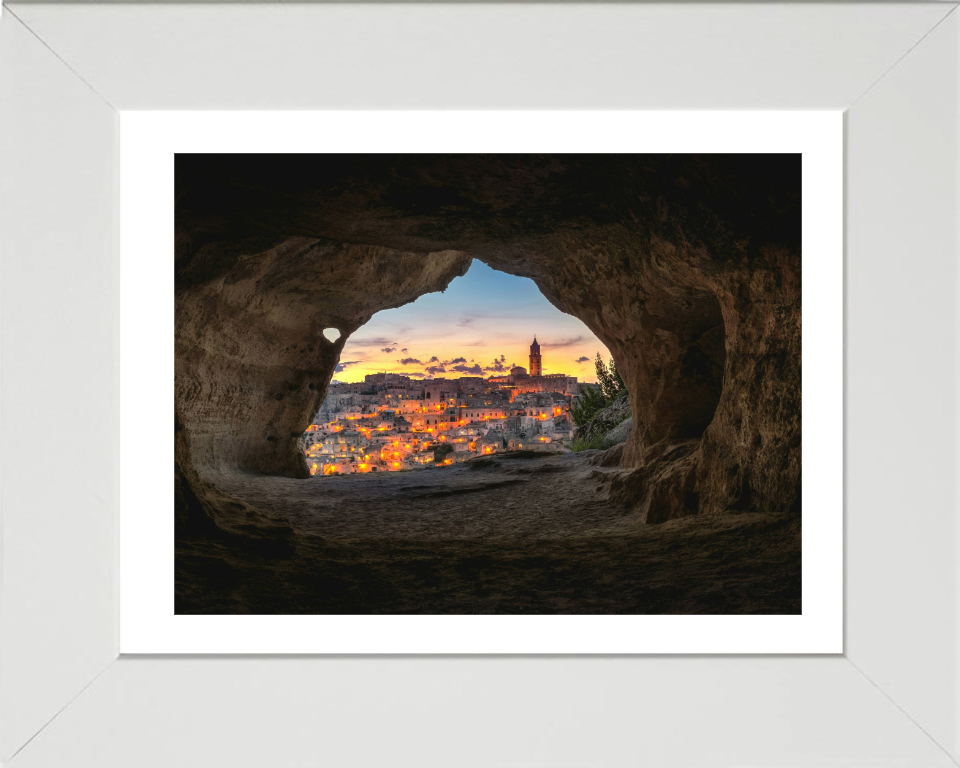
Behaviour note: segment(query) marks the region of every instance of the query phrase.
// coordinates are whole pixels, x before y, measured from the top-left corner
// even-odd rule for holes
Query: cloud
[[[344,370],[349,366],[357,364],[364,361],[346,361],[338,364],[335,369],[335,373],[340,372]]]
[[[575,360],[575,363],[581,363],[588,362],[590,358],[589,358],[585,356],[581,356],[581,357]]]
[[[504,355],[501,355],[500,360],[500,362],[505,362],[505,358],[506,359]]]
[[[508,371],[504,365],[503,360],[505,359],[502,355],[500,360],[494,360],[491,365],[484,368],[483,371],[501,373]]]
[[[476,318],[474,317],[466,317],[462,318],[458,321],[458,325],[462,326],[466,326],[474,322]]]
[[[407,347],[406,348],[401,349],[402,354],[403,353],[407,353],[408,351]]]
[[[395,343],[391,339],[382,337],[374,337],[376,338],[360,339],[356,339],[352,338],[348,340],[348,344],[355,347],[379,347],[388,346]]]
[[[396,347],[385,347],[380,350],[380,351],[384,353],[389,354],[395,351],[396,351]]]
[[[459,357],[449,361],[449,364],[453,364],[466,363],[466,359],[462,357]]]
[[[442,365],[431,366],[426,368],[426,372],[432,375],[439,373],[446,373],[446,368]]]
[[[548,342],[544,342],[540,345],[544,348],[554,349],[558,348],[576,346],[584,342],[588,341],[587,337],[580,335],[575,337]]]
[[[403,374],[412,378],[425,378],[426,374],[425,373],[415,372],[410,372],[405,374]]]
[[[462,364],[460,364],[453,367],[452,370],[458,372],[471,374],[479,376],[483,374],[483,369],[478,365],[469,366]]]
[[[414,364],[420,365],[424,364],[420,360],[413,358],[405,358],[397,361],[403,365]]]
[[[426,362],[431,363],[438,363],[440,362],[438,357],[434,356],[433,356]]]

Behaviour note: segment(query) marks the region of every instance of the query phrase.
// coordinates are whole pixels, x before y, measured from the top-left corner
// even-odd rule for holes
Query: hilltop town
[[[479,456],[514,450],[566,452],[575,428],[570,416],[570,404],[584,385],[566,374],[543,374],[541,348],[535,337],[530,349],[530,371],[517,365],[507,375],[484,377],[437,378],[421,381],[397,373],[379,373],[365,376],[364,381],[352,383],[332,382],[324,402],[304,436],[304,447],[311,475],[324,475],[409,470],[449,466]]]

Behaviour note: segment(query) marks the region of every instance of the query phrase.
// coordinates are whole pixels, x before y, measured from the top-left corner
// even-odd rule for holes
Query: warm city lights
[[[304,432],[305,451],[311,462],[311,473],[323,476],[452,466],[476,456],[512,450],[568,451],[566,444],[574,435],[569,413],[571,403],[581,388],[576,379],[562,374],[542,374],[540,348],[535,339],[531,349],[531,375],[522,367],[513,367],[508,374],[485,378],[466,376],[456,379],[436,378],[421,380],[394,373],[368,374],[362,383],[348,384],[332,382],[317,418]],[[376,426],[358,423],[374,418]]]

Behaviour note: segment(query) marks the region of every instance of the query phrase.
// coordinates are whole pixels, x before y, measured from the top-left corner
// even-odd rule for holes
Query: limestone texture
[[[618,425],[613,428],[606,433],[605,438],[608,445],[613,446],[623,444],[628,440],[632,427],[632,417],[628,417]]]

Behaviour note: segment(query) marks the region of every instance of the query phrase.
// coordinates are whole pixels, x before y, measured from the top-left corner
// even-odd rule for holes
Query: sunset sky
[[[606,361],[610,356],[606,348],[581,321],[556,309],[542,295],[532,280],[497,272],[476,259],[466,275],[455,279],[445,292],[426,294],[411,304],[379,313],[347,340],[334,379],[345,382],[362,381],[365,375],[380,372],[394,372],[418,378],[503,375],[515,364],[529,369],[529,347],[535,334],[540,345],[544,373],[563,373],[591,383],[596,380],[593,361],[598,351]]]

